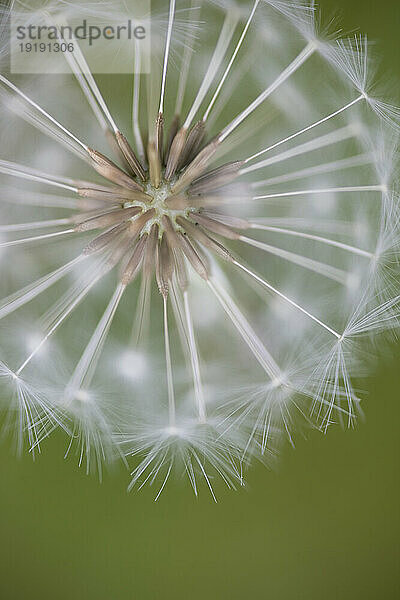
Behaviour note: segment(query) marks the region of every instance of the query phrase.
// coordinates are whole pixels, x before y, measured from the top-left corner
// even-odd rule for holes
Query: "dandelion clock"
[[[325,23],[313,3],[260,0],[253,2],[173,0],[146,5],[138,2],[15,1],[2,8],[0,96],[1,109],[0,198],[0,393],[4,435],[21,451],[44,452],[47,438],[58,430],[65,438],[65,452],[88,470],[101,471],[115,461],[123,461],[131,474],[130,488],[153,484],[156,497],[183,478],[195,490],[208,489],[213,497],[218,478],[230,488],[243,487],[250,464],[258,459],[270,465],[284,445],[313,429],[325,432],[334,425],[353,427],[364,411],[360,381],[373,369],[378,347],[399,324],[399,207],[396,178],[399,113],[387,91],[377,89],[374,61],[365,37],[344,38],[335,23]]]

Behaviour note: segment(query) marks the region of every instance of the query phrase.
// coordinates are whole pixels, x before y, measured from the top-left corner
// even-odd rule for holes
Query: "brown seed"
[[[86,210],[72,216],[71,219],[73,223],[77,225],[97,216],[107,213],[111,212],[114,210],[118,210],[122,207],[120,205],[116,205],[114,208],[104,204],[100,206],[102,207],[97,206],[97,207],[90,210]]]
[[[175,271],[179,287],[180,287],[182,291],[186,290],[188,286],[188,279],[186,267],[183,254],[181,248],[174,248],[172,251],[174,262]]]
[[[182,251],[192,266],[199,276],[205,280],[208,280],[209,276],[209,272],[207,263],[187,237],[187,236],[180,232],[177,233],[180,244]]]
[[[165,173],[165,179],[170,180],[175,173],[179,163],[181,159],[182,153],[185,143],[187,134],[187,130],[185,128],[181,128],[176,134],[173,140],[168,157]]]
[[[169,283],[172,277],[174,269],[174,265],[169,247],[164,235],[157,247],[156,262],[156,278],[160,294],[165,298],[167,297],[169,290]]]
[[[237,161],[233,162],[227,163],[217,168],[202,175],[192,183],[189,190],[189,194],[197,195],[200,194],[206,194],[227,184],[232,182],[239,174],[239,172],[243,164],[243,161]]]
[[[88,148],[88,152],[92,160],[93,166],[97,172],[107,179],[127,189],[137,191],[143,191],[143,187],[135,181],[121,169],[105,156],[95,150]]]
[[[180,117],[179,115],[175,115],[171,122],[168,134],[168,137],[166,145],[165,152],[166,160],[168,161],[169,154],[172,143],[179,129],[180,123]]]
[[[188,164],[196,155],[199,151],[203,142],[206,133],[204,121],[200,120],[192,128],[188,134],[184,148],[181,155],[181,159],[178,166],[180,168],[182,168]]]
[[[92,187],[78,187],[78,193],[80,197],[96,199],[105,202],[114,202],[120,200],[126,200],[142,202],[149,202],[152,198],[141,191],[128,190],[120,187],[106,188],[100,189],[100,186],[93,187],[93,185],[88,183],[87,185]]]
[[[113,150],[115,156],[117,156],[124,170],[130,170],[130,167],[117,141],[115,133],[113,129],[107,129],[105,132],[106,139]]]
[[[211,237],[199,227],[182,217],[178,217],[177,220],[178,224],[182,226],[188,234],[204,246],[208,248],[225,260],[231,262],[234,260],[232,256],[228,250],[221,244],[215,240]]]
[[[155,140],[156,150],[158,154],[161,165],[163,162],[163,148],[164,126],[164,118],[163,113],[159,113],[156,120],[155,135]]]
[[[139,177],[143,182],[145,179],[145,173],[144,169],[128,141],[122,133],[118,131],[115,135],[118,145],[122,152],[127,162],[135,175]]]
[[[176,210],[182,210],[187,208],[190,206],[188,200],[187,196],[184,194],[177,194],[179,195],[174,195],[170,196],[165,200],[165,204],[171,209]]]
[[[103,250],[109,245],[124,234],[128,228],[128,223],[122,223],[109,229],[96,237],[84,248],[83,253],[87,255]]]
[[[110,211],[104,213],[90,218],[82,222],[76,226],[76,231],[86,231],[108,227],[128,220],[137,214],[141,212],[141,209],[137,207],[133,207],[129,208]]]
[[[212,157],[215,153],[218,147],[219,143],[217,139],[214,139],[195,157],[172,187],[172,193],[177,194],[186,188],[203,173]]]
[[[140,269],[143,260],[144,252],[146,245],[148,236],[145,234],[140,238],[135,247],[130,258],[127,263],[121,276],[121,284],[127,285],[133,281],[137,275]]]
[[[151,209],[143,213],[135,219],[129,223],[129,236],[135,237],[139,234],[148,221],[155,216],[155,210]]]
[[[229,239],[235,240],[240,238],[240,233],[239,233],[230,227],[207,216],[202,213],[190,213],[190,219],[195,222],[199,224],[206,229],[218,235],[220,235]]]
[[[221,213],[215,213],[208,211],[202,211],[201,215],[207,216],[215,221],[222,223],[232,228],[239,229],[246,229],[250,228],[250,223],[245,219],[241,217],[238,217]]]
[[[178,241],[177,233],[172,224],[171,220],[165,214],[162,218],[162,224],[164,228],[168,243],[171,248],[177,248],[179,245],[179,239]]]
[[[143,265],[143,275],[148,278],[152,273],[154,269],[155,265],[155,259],[157,250],[158,238],[158,225],[154,224],[151,229],[149,234],[147,240]]]
[[[153,142],[148,142],[148,157],[150,176],[150,180],[153,187],[158,188],[160,184],[161,180],[161,164],[159,155],[156,146]]]

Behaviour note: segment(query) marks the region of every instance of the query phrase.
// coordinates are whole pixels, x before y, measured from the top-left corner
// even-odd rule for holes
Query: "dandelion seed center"
[[[186,265],[190,264],[202,279],[209,280],[208,262],[203,253],[206,248],[226,260],[232,260],[230,253],[214,236],[235,239],[239,236],[234,227],[248,227],[243,220],[232,227],[209,215],[205,209],[208,195],[216,193],[219,188],[232,181],[240,174],[241,161],[229,163],[208,171],[208,166],[219,144],[218,139],[204,144],[205,129],[197,123],[190,131],[183,128],[169,132],[170,145],[162,144],[164,121],[159,117],[152,137],[159,142],[149,142],[145,159],[140,161],[123,134],[116,131],[116,140],[125,163],[125,170],[115,164],[105,156],[90,148],[88,150],[94,169],[113,185],[79,187],[78,194],[99,204],[99,212],[87,211],[77,217],[77,231],[104,230],[85,247],[84,253],[111,252],[116,263],[124,259],[126,264],[121,276],[121,282],[125,285],[133,281],[142,269],[147,278],[155,265],[157,284],[162,295],[166,295],[175,275],[182,289],[187,285]]]

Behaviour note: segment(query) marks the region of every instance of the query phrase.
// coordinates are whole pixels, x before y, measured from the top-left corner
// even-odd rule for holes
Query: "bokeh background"
[[[5,600],[36,599],[118,600],[171,598],[197,600],[215,599],[270,598],[274,600],[308,599],[343,600],[395,599],[400,597],[399,500],[400,347],[394,343],[384,353],[373,377],[364,383],[366,421],[352,431],[331,430],[326,436],[311,432],[306,440],[298,439],[294,450],[287,446],[276,471],[268,471],[260,464],[249,473],[247,488],[236,493],[220,491],[217,505],[204,493],[197,501],[186,487],[172,485],[157,503],[153,502],[154,492],[147,488],[138,493],[126,494],[127,473],[122,469],[106,474],[102,483],[77,468],[74,458],[63,460],[64,439],[55,437],[46,444],[46,451],[34,463],[28,455],[16,460],[6,443],[0,446],[0,598]],[[382,56],[382,67],[398,81],[400,76],[400,3],[396,0],[319,0],[325,12],[341,13],[344,29],[350,32],[358,28],[377,41],[376,51]]]

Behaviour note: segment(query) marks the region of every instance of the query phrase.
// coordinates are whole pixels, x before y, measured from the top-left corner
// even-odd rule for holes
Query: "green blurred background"
[[[394,346],[382,360],[374,377],[367,382],[368,395],[364,404],[367,419],[354,431],[331,430],[326,436],[311,432],[308,440],[298,440],[296,449],[286,448],[277,471],[271,473],[259,464],[249,473],[247,489],[234,493],[222,493],[216,506],[205,493],[198,500],[183,486],[171,486],[157,503],[153,502],[154,492],[148,489],[128,495],[125,491],[127,476],[123,470],[106,475],[102,484],[77,468],[74,460],[62,460],[63,439],[49,441],[43,455],[34,464],[28,455],[16,460],[7,445],[2,444],[0,456],[0,598],[7,600],[32,599],[124,599],[189,598],[193,600],[246,598],[351,600],[399,599],[399,429],[400,350]],[[400,5],[398,0],[320,0],[323,9],[342,13],[344,28],[351,32],[357,27],[379,42],[376,49],[382,56],[384,65],[398,80],[400,74]]]

